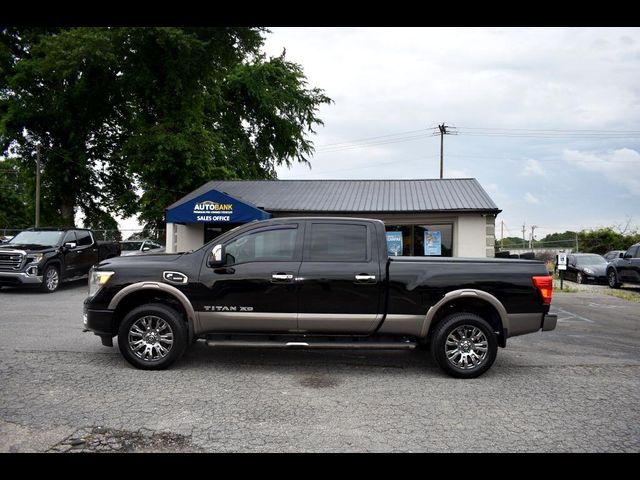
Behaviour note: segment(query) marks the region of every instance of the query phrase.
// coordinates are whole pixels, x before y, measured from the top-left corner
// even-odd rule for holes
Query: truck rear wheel
[[[489,369],[495,361],[498,346],[496,335],[491,326],[481,317],[473,313],[462,312],[452,314],[444,318],[434,331],[431,341],[431,349],[432,355],[437,364],[448,374],[457,378],[475,378],[481,375]]]
[[[124,358],[136,368],[148,370],[159,370],[167,368],[182,356],[186,348],[188,335],[187,328],[179,313],[164,304],[147,304],[135,308],[125,316],[119,327],[118,336],[118,346]]]

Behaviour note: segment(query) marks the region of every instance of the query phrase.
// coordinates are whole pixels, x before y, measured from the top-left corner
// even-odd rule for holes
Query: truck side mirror
[[[64,242],[64,247],[68,249],[75,249],[77,245],[75,242],[66,242],[65,244]]]
[[[628,259],[632,258],[632,254],[630,253],[624,253],[623,259],[624,257],[624,259]]]
[[[221,244],[216,244],[213,248],[209,257],[208,262],[208,267],[219,267],[224,265],[224,260],[225,256],[224,246]]]

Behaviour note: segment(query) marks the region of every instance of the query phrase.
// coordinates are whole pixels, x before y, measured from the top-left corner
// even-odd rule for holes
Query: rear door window
[[[368,250],[369,252],[367,229],[367,225],[349,224],[312,223],[310,233],[310,239],[305,257],[305,261],[333,261],[366,262],[368,258]]]

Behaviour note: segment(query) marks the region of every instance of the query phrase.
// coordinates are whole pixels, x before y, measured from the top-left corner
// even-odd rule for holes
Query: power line
[[[419,130],[406,131],[392,134],[382,135],[352,140],[347,141],[321,145],[317,146],[317,148],[322,148],[341,145],[358,143],[382,138],[412,134],[419,132],[425,132],[425,129],[417,129]]]
[[[408,163],[419,160],[423,160],[431,158],[437,158],[437,155],[433,155],[429,156],[424,156],[407,160],[403,159],[377,163],[345,168],[328,170],[320,171],[311,171],[303,173],[302,175],[309,174],[318,174],[331,173],[343,171],[355,170],[362,169],[370,167],[395,164],[402,163]]]
[[[590,132],[615,133],[631,133],[635,134],[640,133],[640,130],[617,130],[595,129],[534,129],[518,128],[484,127],[467,127],[461,126],[457,129],[472,130],[497,131],[517,131],[540,132],[567,132],[571,133]]]
[[[316,154],[334,153],[349,150],[390,144],[394,143],[398,143],[416,140],[439,135],[434,133],[427,133],[425,134],[415,135],[392,139],[380,141],[359,144],[349,145],[317,151],[316,150]]]

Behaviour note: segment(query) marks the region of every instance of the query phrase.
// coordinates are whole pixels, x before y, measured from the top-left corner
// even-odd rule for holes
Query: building
[[[166,211],[166,252],[175,252],[196,249],[222,233],[241,224],[256,220],[294,216],[348,216],[380,219],[386,224],[389,253],[395,255],[478,257],[494,257],[495,217],[501,212],[475,178],[460,179],[390,180],[279,180],[257,181],[211,181],[169,206]]]

